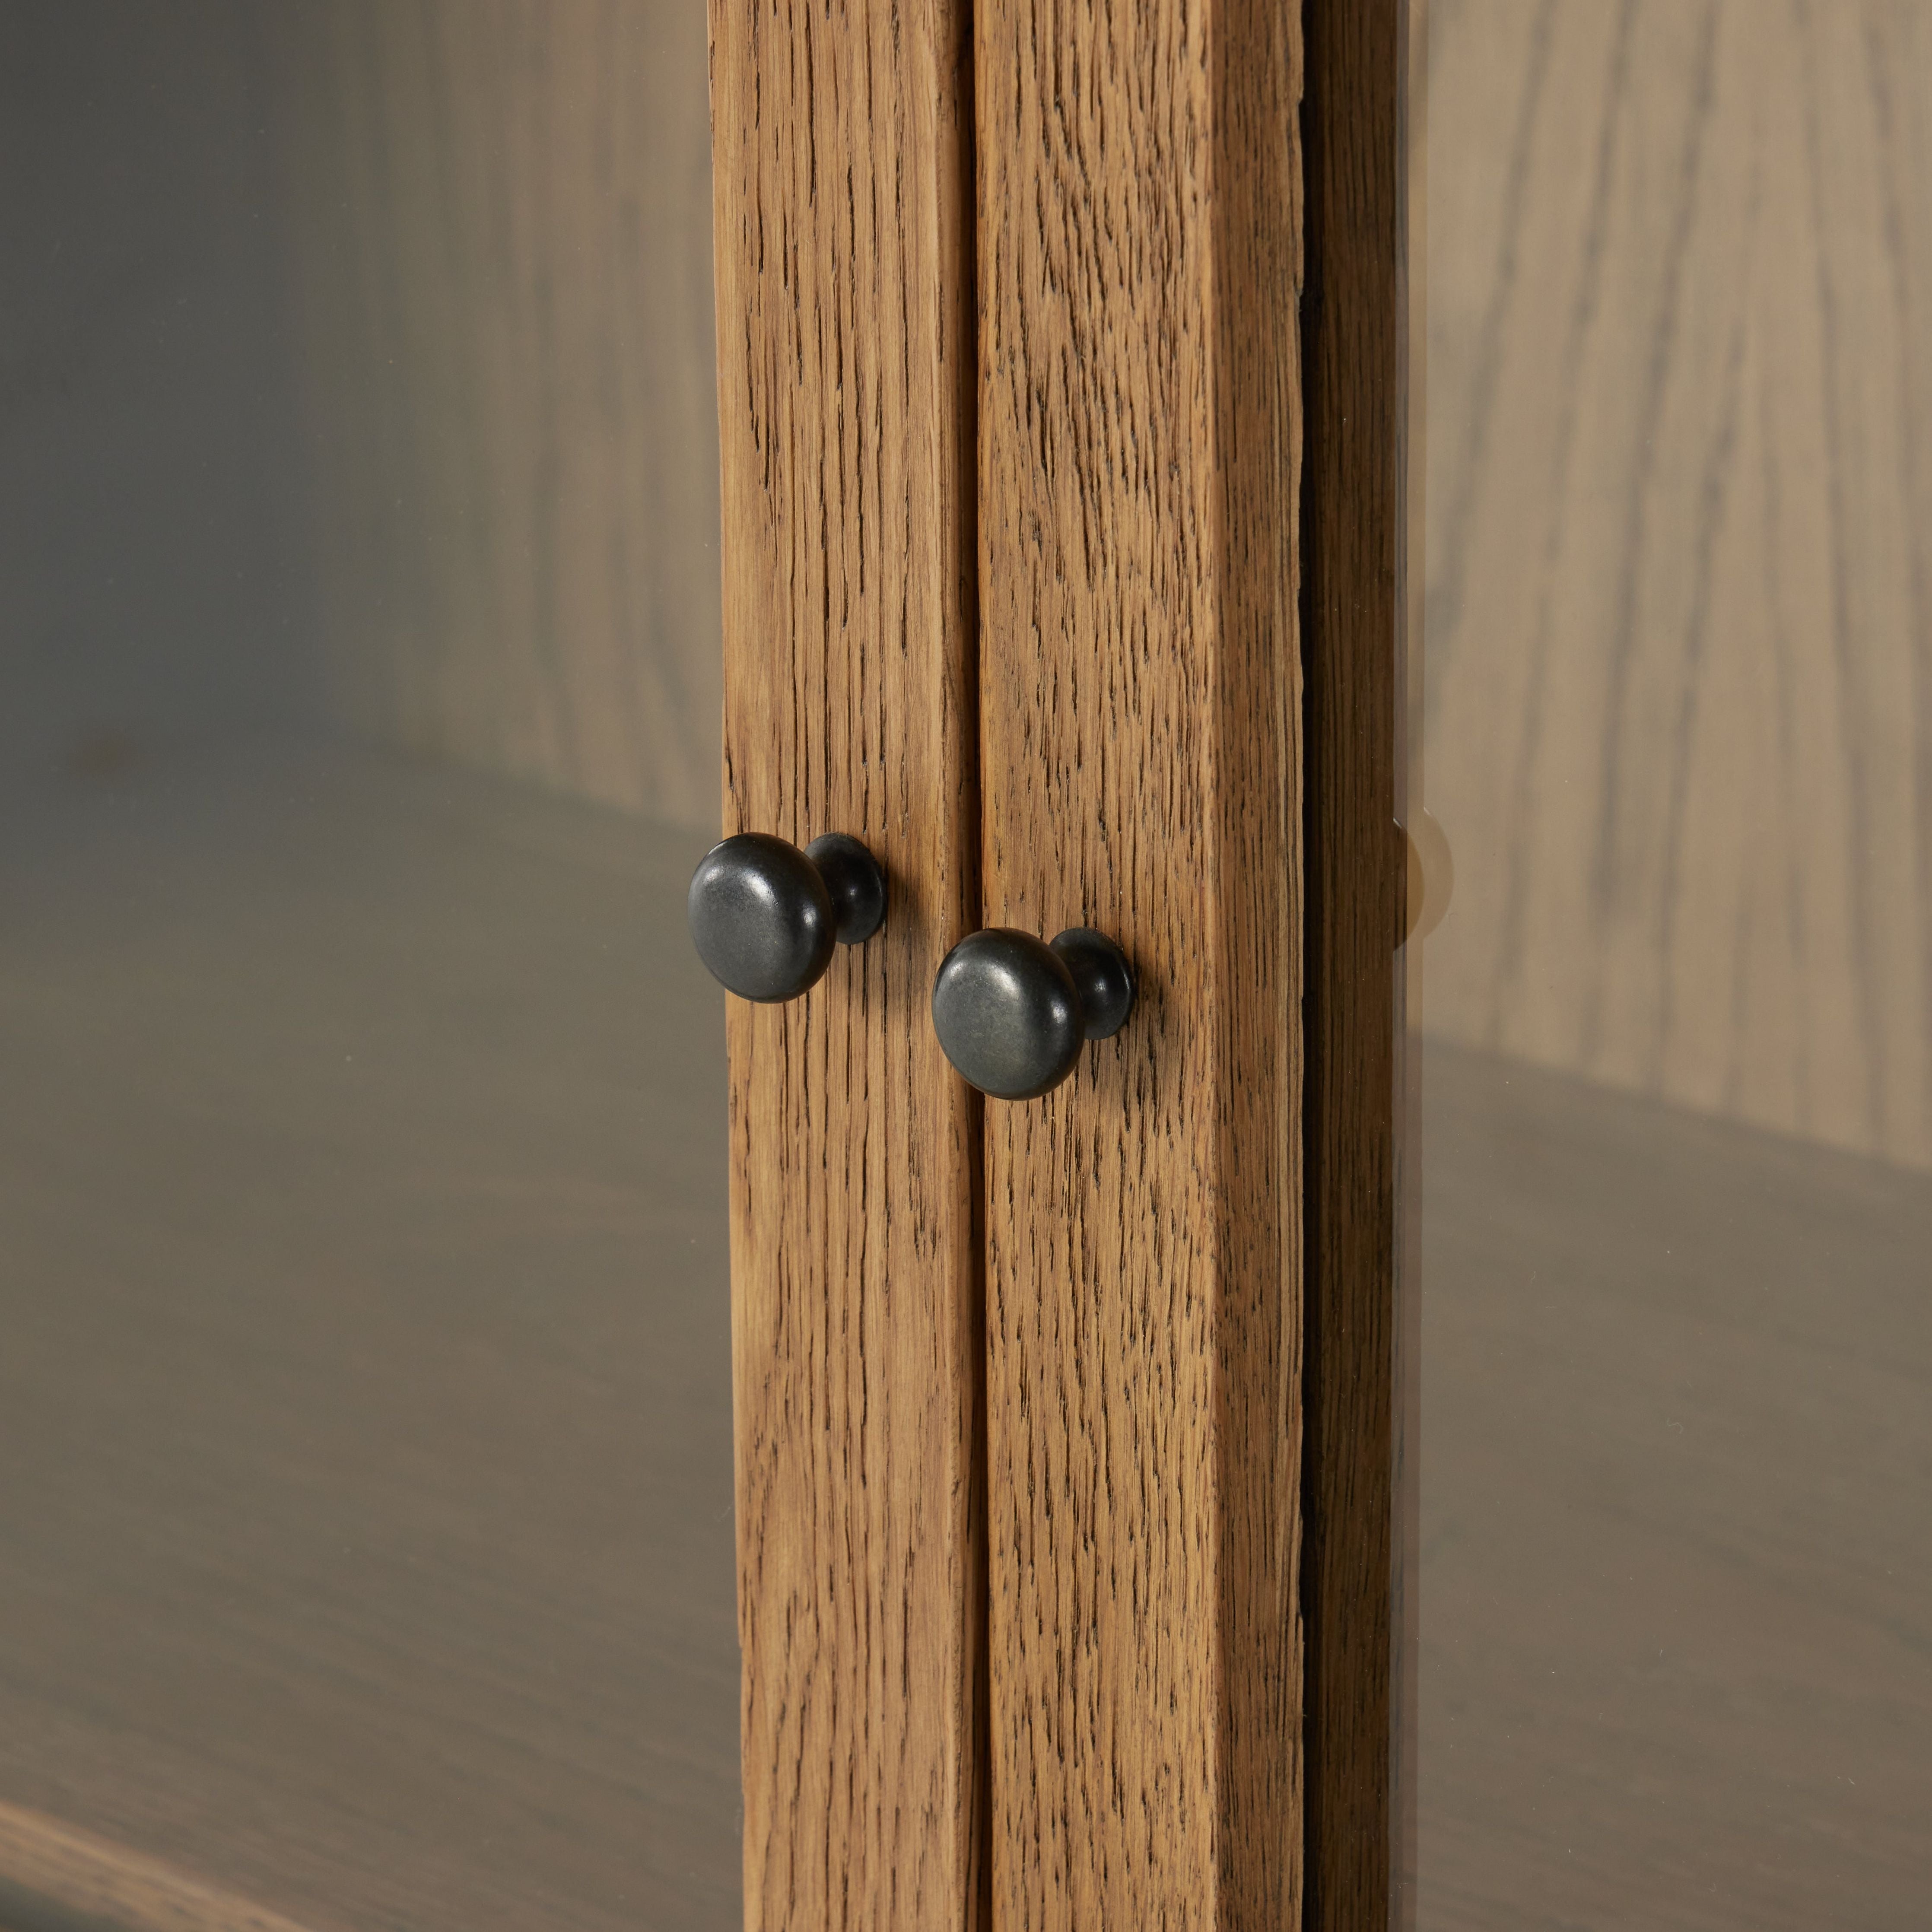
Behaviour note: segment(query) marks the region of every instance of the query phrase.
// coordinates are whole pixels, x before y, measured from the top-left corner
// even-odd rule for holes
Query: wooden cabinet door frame
[[[1403,0],[1154,0],[1129,10],[1052,0],[712,0],[712,75],[725,569],[726,829],[866,837],[890,874],[887,929],[794,1005],[731,1014],[734,1298],[748,1928],[1382,1927],[1398,1912],[1397,1313],[1395,1282],[1400,575]],[[1078,922],[1112,931],[1141,976],[1136,1018],[1044,1101],[981,1105],[938,1054],[926,1002],[945,950],[982,923],[1051,933]]]
[[[1397,1294],[1402,1228],[1413,1178],[1398,1174],[1398,1102],[1412,1100],[1417,1066],[1405,1052],[1402,868],[1396,826],[1408,818],[1406,704],[1412,666],[1406,550],[1410,329],[1406,135],[1412,0],[1306,0],[1306,68],[1303,117],[1306,219],[1302,328],[1306,424],[1302,538],[1307,899],[1306,1106],[1303,1121],[1307,1278],[1304,1605],[1306,1621],[1306,1924],[1349,1931],[1413,1922],[1413,1704],[1414,1591],[1401,1589],[1412,1532],[1415,1301]]]

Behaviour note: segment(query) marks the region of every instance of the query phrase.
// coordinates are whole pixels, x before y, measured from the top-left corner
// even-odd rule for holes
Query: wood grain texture
[[[0,1925],[34,1932],[44,1925],[56,1932],[302,1932],[295,1922],[50,1817],[16,1807],[0,1804]]]
[[[1636,0],[1583,8],[1540,0],[1438,0],[1432,27],[1428,727],[1431,802],[1456,849],[1459,903],[1431,947],[1431,1030],[1679,1103],[1920,1166],[1932,1164],[1932,10],[1916,0]]]
[[[1394,1665],[1411,1610],[1396,1595],[1401,1315],[1396,1306],[1396,1108],[1400,992],[1394,952],[1403,878],[1393,825],[1399,814],[1404,340],[1401,106],[1406,51],[1405,0],[1316,0],[1309,10],[1306,146],[1308,190],[1305,572],[1308,882],[1307,1526],[1309,1923],[1330,1932],[1378,1932],[1391,1922],[1402,1834],[1395,1777],[1402,1710]]]
[[[976,20],[980,270],[980,577],[986,920],[1041,934],[1088,922],[1119,937],[1139,976],[1135,1016],[1046,1100],[986,1112],[992,1912],[1001,1928],[1281,1927],[1300,1912],[1300,755],[1295,537],[1298,472],[1299,37],[1294,10],[1262,4],[1099,10],[1024,0],[981,0]]]
[[[790,1006],[730,1008],[733,1264],[747,1926],[958,1929],[976,1922],[982,1850],[977,1685],[980,1654],[979,1109],[938,1050],[927,1006],[939,961],[976,917],[969,52],[964,9],[945,0],[840,7],[716,0],[712,16],[718,356],[724,528],[726,825],[805,839],[831,830],[862,836],[890,877],[886,926]]]
[[[268,25],[283,227],[308,450],[310,545],[333,712],[376,740],[518,775],[696,826],[712,822],[718,740],[718,576],[705,47],[702,8],[680,0],[307,0],[274,9]]]

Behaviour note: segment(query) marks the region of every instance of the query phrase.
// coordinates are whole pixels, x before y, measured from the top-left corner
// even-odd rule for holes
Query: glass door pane
[[[1914,1],[1437,0],[1428,9],[1417,291],[1425,304],[1423,792],[1454,850],[1454,897],[1410,981],[1423,1031],[1418,1923],[1424,1927],[1892,1928],[1921,1921],[1932,1839],[1932,8]]]
[[[718,571],[703,10],[580,1],[16,0],[0,28],[0,1921],[226,1928],[249,1900],[304,1928],[720,1928],[737,1922],[738,1801],[722,998],[690,953],[682,893],[716,822]]]

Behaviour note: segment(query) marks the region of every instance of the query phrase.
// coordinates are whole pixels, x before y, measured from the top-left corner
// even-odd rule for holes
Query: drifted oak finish
[[[1141,987],[1134,1016],[1043,1100],[986,1107],[991,1868],[994,1924],[1004,1928],[1280,1928],[1299,1922],[1300,1657],[1298,1615],[1300,842],[1296,534],[1298,448],[1298,10],[1266,0],[1112,9],[982,0],[975,13],[979,194],[981,675],[986,921],[1043,934],[1086,923],[1120,938]]]
[[[974,1689],[980,1644],[976,1412],[979,1383],[978,1104],[944,1062],[926,1010],[938,964],[977,916],[974,731],[969,52],[962,5],[924,0],[833,8],[714,0],[711,52],[724,560],[726,830],[772,832],[800,844],[828,830],[860,836],[887,870],[890,910],[882,932],[836,958],[821,983],[790,1005],[729,1006],[735,1420],[747,1927],[950,1932],[977,1922],[981,1830]]]

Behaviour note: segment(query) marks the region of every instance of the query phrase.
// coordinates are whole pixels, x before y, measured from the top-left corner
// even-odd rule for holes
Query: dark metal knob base
[[[883,869],[867,848],[854,837],[842,833],[830,833],[814,840],[805,848],[805,856],[816,866],[832,904],[836,938],[839,944],[856,945],[868,939],[881,927],[886,911],[886,880]]]
[[[1080,1002],[1085,1040],[1095,1040],[1111,1037],[1122,1028],[1132,1012],[1136,989],[1131,968],[1122,950],[1108,937],[1093,929],[1082,927],[1064,930],[1051,942],[1051,949],[1069,969]]]
[[[994,927],[968,935],[950,952],[935,980],[932,1004],[934,1027],[949,1060],[970,1085],[992,1097],[1016,1100],[1039,1096],[1058,1085],[1072,1071],[1085,1040],[1109,1037],[1126,1022],[1135,1000],[1132,974],[1125,956],[1112,940],[1088,928],[1070,928],[1048,945],[1030,933]]]
[[[706,968],[726,988],[750,1000],[771,1004],[797,998],[824,976],[837,944],[857,944],[879,929],[886,911],[886,883],[883,870],[863,844],[845,834],[825,835],[802,851],[773,835],[745,832],[724,840],[707,854],[694,872],[688,896],[688,916],[694,944]]]

